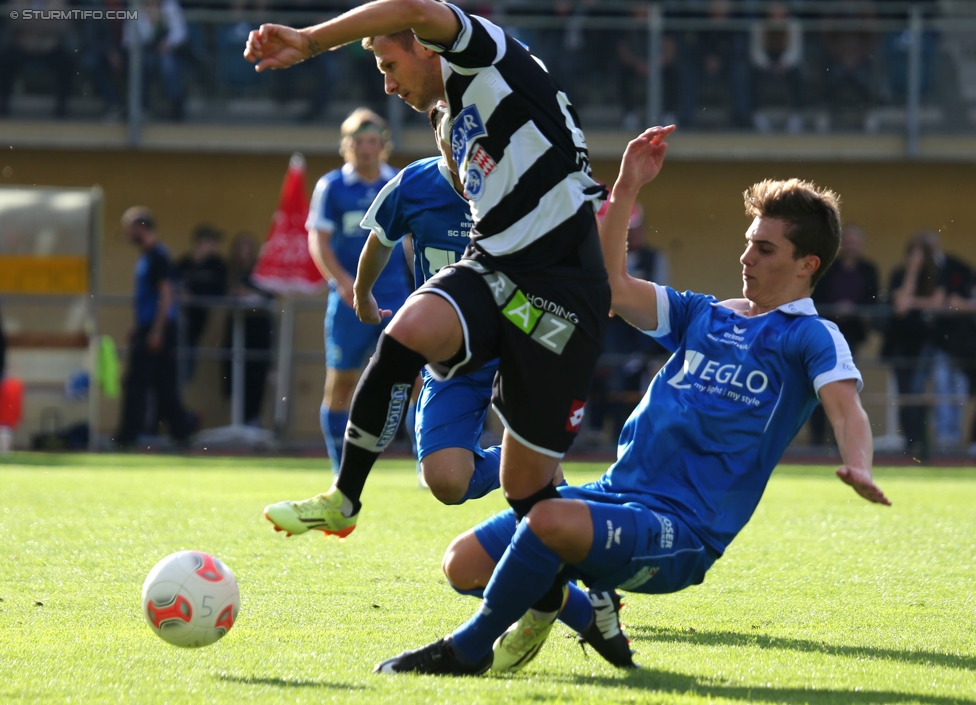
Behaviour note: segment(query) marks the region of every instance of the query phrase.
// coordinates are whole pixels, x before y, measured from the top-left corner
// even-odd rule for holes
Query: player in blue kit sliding
[[[626,223],[641,186],[659,174],[673,126],[651,128],[628,145],[600,232],[610,278],[614,312],[673,352],[624,426],[619,440],[617,460],[598,481],[578,487],[560,487],[559,498],[540,501],[517,526],[511,511],[501,513],[454,539],[443,561],[450,584],[464,592],[484,588],[482,609],[452,634],[416,651],[408,651],[377,666],[377,672],[474,673],[529,661],[540,650],[559,611],[544,613],[530,607],[556,580],[581,580],[592,589],[620,589],[653,594],[674,592],[698,583],[750,518],[779,459],[820,399],[835,431],[843,464],[836,475],[870,503],[891,504],[872,479],[872,436],[859,396],[861,377],[836,326],[818,317],[809,294],[834,259],[839,245],[840,221],[837,195],[802,180],[762,181],[745,192],[746,213],[753,217],[741,257],[744,298],[721,301],[707,295],[678,291],[629,276],[626,271]]]
[[[357,108],[342,122],[340,153],[346,161],[341,168],[328,172],[318,180],[312,195],[307,222],[309,252],[318,269],[330,284],[324,325],[325,335],[326,371],[322,403],[320,407],[320,424],[334,473],[338,473],[345,430],[349,415],[350,400],[364,364],[374,350],[383,328],[360,323],[352,308],[352,287],[359,257],[369,232],[360,226],[361,219],[378,192],[397,172],[385,162],[391,148],[386,123],[380,116],[365,108]],[[399,309],[410,292],[402,249],[398,247],[396,261],[377,278],[376,294],[384,305],[395,311]]]

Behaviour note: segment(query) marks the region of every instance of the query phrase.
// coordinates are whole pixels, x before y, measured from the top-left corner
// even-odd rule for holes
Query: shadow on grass
[[[801,703],[813,705],[891,705],[899,703],[920,703],[926,705],[976,705],[976,700],[878,690],[860,690],[784,688],[718,684],[699,677],[646,669],[623,672],[619,678],[582,676],[576,677],[553,677],[552,681],[565,681],[578,685],[593,685],[611,688],[619,694],[625,692],[633,697],[633,702],[640,702],[642,698],[638,692],[652,692],[659,695],[694,696],[709,701],[716,699],[739,700],[748,703]],[[527,701],[545,699],[527,694],[523,699]],[[615,694],[614,701],[619,699]]]
[[[828,655],[898,661],[907,663],[976,671],[976,657],[924,651],[913,651],[888,649],[866,646],[842,646],[816,641],[733,632],[681,632],[651,627],[628,626],[628,634],[635,642],[644,641],[679,642],[710,646],[749,646],[768,649],[823,653]]]
[[[264,685],[285,688],[319,688],[336,690],[347,692],[366,689],[361,686],[356,686],[345,684],[303,679],[293,680],[271,677],[263,677],[239,676],[220,674],[217,678],[223,681],[247,685]]]

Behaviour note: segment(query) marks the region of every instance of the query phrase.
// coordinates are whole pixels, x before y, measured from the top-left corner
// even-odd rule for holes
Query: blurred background
[[[851,275],[819,290],[818,310],[843,323],[865,378],[864,397],[880,453],[922,460],[976,456],[973,269],[976,259],[976,1],[756,0],[509,0],[456,3],[503,26],[542,59],[581,115],[596,177],[611,184],[626,142],[647,125],[677,123],[665,172],[642,196],[642,211],[633,218],[634,241],[651,249],[655,276],[673,286],[731,297],[741,292],[739,256],[747,223],[741,192],[761,178],[807,178],[841,193],[844,222],[856,227],[848,245]],[[132,320],[132,277],[138,253],[121,233],[119,218],[132,204],[148,206],[174,259],[192,255],[202,227],[216,232],[215,251],[236,272],[255,264],[239,261],[241,241],[270,242],[290,161],[301,153],[307,189],[324,173],[339,166],[339,124],[357,106],[368,106],[389,120],[395,147],[390,162],[398,167],[435,152],[426,119],[385,94],[371,54],[352,44],[288,70],[259,74],[241,57],[247,33],[265,21],[301,26],[317,23],[360,3],[264,0],[148,0],[140,2],[5,0],[0,5],[0,309],[6,340],[6,374],[24,384],[17,425],[8,425],[12,447],[110,448],[120,409],[110,385],[119,376]],[[180,292],[183,339],[179,350],[184,400],[198,432],[194,447],[324,452],[317,415],[324,369],[322,346],[323,284],[259,296],[194,292],[187,277]],[[623,335],[609,342],[577,452],[611,453],[618,427],[663,359],[661,350]],[[909,313],[910,322],[892,314],[893,286],[911,243],[922,239],[933,263],[933,307]],[[829,431],[815,418],[794,442],[794,453],[826,457],[836,452]],[[242,396],[247,365],[262,380],[258,414],[245,419]],[[245,319],[257,313],[270,320],[271,341],[247,343]],[[146,448],[167,449],[165,434],[155,435],[148,418]],[[193,310],[208,312],[198,334],[186,335]],[[866,280],[862,260],[875,269],[874,289]]]

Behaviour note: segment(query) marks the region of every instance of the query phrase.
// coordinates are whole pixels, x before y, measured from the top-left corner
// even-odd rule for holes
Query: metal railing
[[[906,157],[916,156],[922,134],[971,134],[976,124],[976,12],[964,2],[917,3],[905,2],[846,3],[799,1],[785,3],[800,28],[803,58],[787,80],[761,71],[751,62],[749,45],[754,28],[773,4],[759,0],[730,3],[727,17],[709,17],[709,3],[691,1],[570,3],[567,14],[556,13],[553,2],[512,0],[489,5],[491,19],[528,44],[564,85],[589,129],[625,129],[677,119],[683,130],[765,131],[773,128],[806,133],[864,132],[902,134]],[[299,122],[337,124],[351,108],[364,103],[386,114],[396,135],[423,120],[384,94],[372,57],[354,45],[328,53],[290,70],[256,75],[241,55],[248,30],[270,21],[302,26],[327,19],[348,3],[329,4],[313,13],[278,3],[261,12],[232,9],[224,3],[187,3],[183,13],[188,28],[186,39],[174,53],[174,69],[162,70],[157,56],[137,41],[121,47],[117,38],[125,32],[123,20],[81,20],[70,28],[79,86],[74,87],[71,117],[125,120],[130,144],[139,146],[146,124],[174,119],[187,123],[252,124],[272,127]],[[10,115],[45,117],[39,104],[13,100]],[[159,84],[175,81],[182,106],[177,110]],[[8,40],[23,24],[7,19],[2,30]],[[126,8],[147,13],[140,0],[129,0]],[[48,74],[39,91],[50,94],[54,82]],[[14,96],[34,91],[26,79]],[[619,54],[629,42],[630,64]]]
[[[243,448],[259,440],[260,445],[317,443],[318,438],[304,439],[295,434],[291,400],[298,380],[314,379],[319,384],[325,369],[322,348],[303,348],[296,345],[296,317],[314,313],[317,325],[325,306],[321,298],[277,298],[258,305],[229,297],[183,297],[180,306],[197,305],[211,308],[211,314],[226,313],[234,323],[230,346],[202,347],[192,350],[180,344],[178,358],[231,363],[231,389],[229,426],[211,423],[204,433],[224,430],[221,446],[237,440]],[[854,358],[866,381],[861,398],[871,417],[876,446],[881,451],[901,451],[906,441],[900,431],[902,408],[919,406],[929,418],[926,423],[931,426],[931,412],[941,405],[955,405],[964,425],[976,392],[972,366],[976,361],[976,350],[955,353],[955,370],[968,370],[970,377],[968,396],[965,390],[937,391],[929,381],[916,391],[899,390],[896,369],[919,369],[924,376],[930,373],[931,357],[883,357],[879,354],[882,331],[890,319],[890,308],[880,304],[858,310],[871,325],[870,340]],[[94,341],[97,335],[114,335],[118,348],[123,367],[126,352],[125,333],[130,317],[131,297],[127,295],[97,295],[86,299],[87,315],[71,318],[83,324],[73,332],[83,331]],[[266,396],[266,412],[272,419],[272,429],[259,437],[243,434],[244,365],[257,360],[272,362],[274,393]],[[9,320],[26,317],[41,320],[36,311],[46,308],[76,306],[78,297],[7,295],[0,297],[0,306]],[[273,317],[273,346],[269,349],[247,349],[242,333],[241,317],[251,310],[263,310]],[[111,420],[101,418],[101,394],[91,393],[88,409],[92,449],[98,448],[97,432]],[[940,447],[931,427],[914,451],[921,457],[960,451],[960,447]],[[633,407],[645,390],[610,389],[609,403]],[[628,353],[605,353],[600,366],[611,371],[633,360]],[[203,387],[207,396],[217,395],[222,380],[215,376],[193,380],[193,387]],[[65,398],[58,402],[49,379],[33,389],[46,395],[51,405],[71,403]],[[647,356],[647,370],[651,375],[664,360],[664,354]],[[93,372],[97,363],[97,346],[91,344],[88,359]],[[969,426],[958,429],[964,446],[969,444]],[[957,320],[974,314],[946,313]],[[210,327],[226,316],[211,315]],[[830,307],[820,306],[822,315],[830,316]],[[78,348],[74,336],[70,346]],[[30,379],[26,389],[31,393]]]

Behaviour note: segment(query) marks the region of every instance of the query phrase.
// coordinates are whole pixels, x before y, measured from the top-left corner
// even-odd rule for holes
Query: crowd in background
[[[648,81],[654,71],[649,53],[648,2],[563,0],[509,0],[494,3],[458,0],[465,9],[491,17],[531,47],[560,82],[571,87],[575,103],[597,123],[631,130],[653,119],[691,129],[784,130],[790,132],[851,128],[877,130],[880,126],[871,108],[904,105],[909,87],[909,51],[914,40],[907,27],[910,8],[919,8],[926,23],[919,40],[921,100],[939,104],[949,121],[959,110],[958,82],[940,44],[946,41],[933,24],[953,5],[945,0],[886,2],[882,0],[706,0],[657,3],[664,22],[659,51],[660,82]],[[321,55],[292,70],[259,77],[241,55],[247,33],[262,22],[315,23],[360,2],[274,2],[270,0],[145,0],[136,19],[11,20],[10,10],[125,9],[121,0],[5,0],[0,18],[0,116],[16,114],[12,99],[17,92],[51,96],[50,113],[59,118],[98,115],[111,120],[124,118],[128,106],[129,54],[135,42],[141,47],[141,107],[151,119],[233,119],[218,109],[217,99],[256,98],[273,107],[265,113],[241,112],[302,121],[328,120],[334,103],[354,101],[384,113],[384,97],[379,82],[363,79],[375,72],[371,57],[355,46]],[[661,94],[660,115],[649,116],[648,85]],[[197,95],[199,108],[188,115],[188,97]],[[86,106],[73,116],[73,96]]]
[[[240,55],[248,32],[262,21],[318,21],[359,2],[273,2],[269,0],[145,0],[136,20],[57,19],[20,21],[10,19],[11,10],[121,9],[126,4],[112,0],[5,0],[0,13],[0,117],[16,116],[14,94],[38,91],[48,97],[52,116],[71,117],[72,97],[91,97],[104,119],[124,119],[128,104],[129,51],[135,41],[142,47],[140,104],[151,116],[178,121],[196,118],[188,109],[188,95],[243,96],[294,107],[289,119],[327,121],[334,102],[356,101],[384,114],[387,105],[370,55],[354,46],[322,55],[291,70],[259,76]],[[662,2],[664,27],[660,49],[662,123],[676,122],[684,129],[723,128],[795,132],[824,128],[810,108],[819,107],[834,126],[853,125],[871,129],[864,117],[871,106],[903,103],[908,89],[908,54],[912,39],[902,23],[911,7],[920,8],[926,21],[940,16],[952,3],[938,1],[893,3],[870,0],[702,0],[698,2]],[[849,224],[838,261],[814,292],[819,310],[838,324],[857,358],[873,334],[881,338],[880,358],[889,365],[899,395],[898,421],[906,451],[924,456],[932,449],[976,451],[976,423],[966,429],[969,396],[976,395],[976,279],[972,264],[942,251],[937,234],[928,230],[910,236],[903,264],[886,276],[861,254],[866,233]],[[574,102],[583,108],[610,104],[613,126],[633,130],[648,120],[649,3],[587,0],[510,0],[495,3],[454,0],[467,9],[505,24],[547,64],[557,80],[572,87]],[[175,267],[184,300],[181,328],[181,380],[193,378],[195,356],[210,310],[206,297],[264,297],[248,280],[260,243],[245,233],[235,237],[228,262],[220,250],[221,232],[203,225],[194,233],[194,247]],[[600,443],[613,438],[662,358],[654,345],[637,346],[623,330],[611,334],[594,389],[588,435]],[[922,100],[939,92],[941,34],[929,28],[920,35]],[[644,216],[634,213],[634,265],[666,283],[666,254],[640,241]],[[249,360],[245,419],[258,424],[270,357]],[[268,351],[273,323],[262,305],[247,317],[246,348]],[[809,440],[815,445],[830,444],[823,416],[818,411],[809,422]],[[232,332],[228,321],[220,338],[228,348]]]

